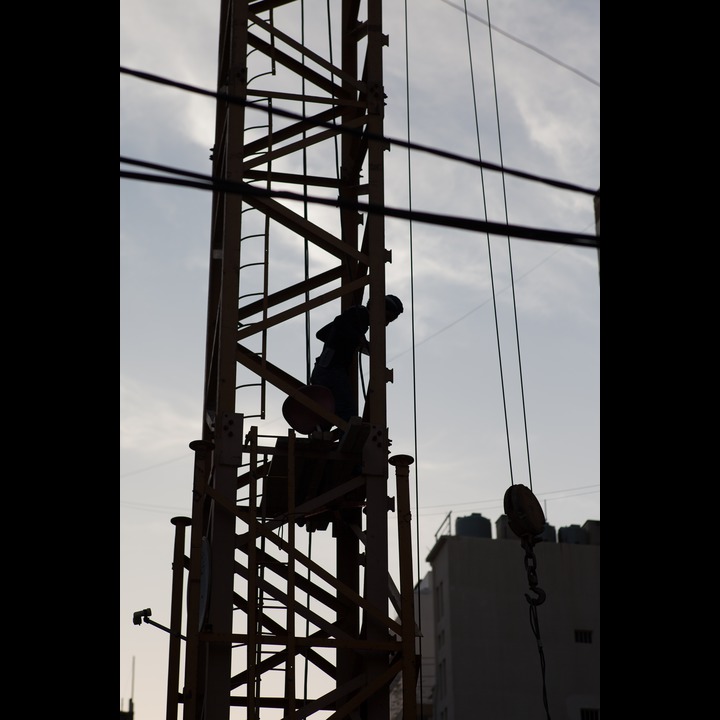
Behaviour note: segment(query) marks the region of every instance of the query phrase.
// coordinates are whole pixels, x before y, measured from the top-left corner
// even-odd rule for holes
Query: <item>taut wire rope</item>
[[[307,383],[310,383],[311,363],[311,335],[310,314],[308,310],[305,314],[305,346]],[[303,700],[308,701],[309,663],[307,656],[304,656],[303,673]],[[308,239],[304,237],[304,265],[305,281],[307,282],[310,274],[309,263],[309,244]],[[305,47],[305,1],[300,2],[301,26],[301,45]],[[304,142],[308,133],[303,129],[303,147],[302,154],[303,178],[307,178],[307,146]],[[308,184],[304,181],[303,188],[304,201],[303,205],[304,219],[308,220]],[[306,115],[305,91],[306,89],[304,73],[301,84],[302,104],[302,116],[305,121]],[[312,533],[308,532],[308,559],[311,559],[312,540]],[[305,634],[309,636],[309,617],[306,617],[305,628]],[[311,597],[308,592],[306,606],[309,614]],[[311,582],[311,572],[308,566],[307,580]],[[309,292],[305,291],[305,301],[309,301]],[[305,55],[302,53],[302,65],[305,66]]]
[[[415,499],[416,516],[415,521],[416,545],[416,570],[417,576],[416,591],[418,638],[418,652],[421,664],[419,675],[420,720],[424,720],[424,696],[422,662],[422,641],[421,580],[419,510],[420,505],[419,490],[419,463],[418,454],[419,448],[417,432],[417,401],[416,368],[415,320],[414,309],[414,285],[413,224],[411,216],[408,222],[410,270],[410,304],[411,326],[412,369],[413,411],[414,463]],[[405,56],[406,78],[406,127],[408,147],[407,152],[408,208],[412,213],[412,176],[411,153],[409,146],[411,136],[410,123],[410,116],[411,112],[409,87],[410,83],[408,21],[408,11],[407,0],[404,1]]]
[[[309,311],[305,317],[306,372],[307,381],[309,385],[312,366],[312,357],[311,348],[312,336]],[[326,0],[326,12],[329,61],[333,64],[332,24],[331,19],[330,0]],[[307,655],[304,659],[304,681],[303,685],[304,699],[308,700],[309,663]],[[309,279],[309,244],[306,237],[304,244],[305,281]],[[301,45],[305,47],[305,0],[301,4]],[[339,156],[337,134],[334,139],[335,157],[335,167],[336,177],[339,181],[340,175]],[[304,203],[304,217],[308,219],[307,183],[303,186],[305,198]],[[307,148],[303,147],[303,176],[307,176]],[[308,532],[308,559],[312,558],[312,533]],[[306,115],[306,104],[303,99],[302,108],[303,120]],[[306,635],[309,634],[310,620],[306,616]],[[303,75],[302,84],[302,96],[305,97],[305,79]],[[308,568],[307,579],[311,580],[312,571]],[[308,593],[307,608],[310,611],[310,597]],[[309,292],[305,292],[305,300],[309,301]],[[305,55],[302,59],[303,67],[305,64]],[[334,117],[331,124],[336,125],[336,121]],[[306,131],[303,131],[303,139],[306,135]]]
[[[499,333],[499,326],[492,256],[492,250],[489,233],[486,233],[486,240],[488,256],[489,270],[495,327],[496,339],[504,417],[507,449],[511,484],[514,484],[513,477],[512,457],[510,445],[507,405],[501,347]],[[482,162],[482,153],[479,129],[477,103],[475,88],[474,72],[467,5],[467,0],[464,0],[466,33],[467,39],[469,64],[478,155],[478,160]],[[484,171],[481,166],[480,171],[482,200],[483,204],[483,216],[486,221],[488,219],[485,189]],[[492,70],[494,78],[494,64]]]
[[[545,593],[537,588],[532,541],[527,535],[520,539],[526,552],[525,562],[531,585],[540,594],[538,599],[532,599],[526,595],[529,604],[530,624],[537,643],[540,659],[543,696],[543,704],[547,720],[551,720],[547,694],[545,658],[540,633],[537,605],[544,601]],[[526,410],[520,347],[516,298],[510,237],[506,235],[514,323],[523,420],[530,492],[532,498],[532,484]],[[502,138],[492,37],[492,24],[490,18],[490,0],[486,0],[487,23],[489,43],[489,49],[495,106],[497,135],[500,158],[500,166],[503,167]],[[493,300],[495,312],[496,337],[498,342],[498,351],[506,429],[511,488],[514,484],[505,392],[499,337],[496,301],[493,281]],[[506,223],[508,219],[507,196],[505,181],[505,173],[501,171],[503,206]],[[467,0],[464,0],[470,64],[472,74],[472,64],[468,14],[467,9]],[[473,79],[473,102],[475,103],[475,85]],[[475,104],[476,128],[478,127],[477,109]],[[490,258],[490,243],[488,234],[488,252]],[[490,259],[490,272],[492,281],[492,263]],[[478,150],[480,154],[479,131],[478,133]],[[534,568],[529,568],[531,560]],[[478,160],[482,160],[481,153]]]
[[[509,234],[507,238],[507,251],[509,260],[510,284],[511,291],[518,367],[519,382],[523,420],[529,487],[532,492],[532,478],[525,397],[517,311],[513,262],[512,261],[512,249]],[[494,60],[492,29],[490,22],[489,0],[486,0],[486,5],[488,20],[487,26],[490,50],[490,59],[492,66],[493,89],[495,105],[498,145],[500,161],[499,165],[504,166],[502,146],[502,137],[499,113],[499,105]],[[500,178],[502,185],[503,209],[506,222],[509,220],[505,176],[501,171]],[[511,484],[513,480],[511,471]]]
[[[305,314],[305,335],[306,375],[308,384],[312,368],[311,361],[311,336],[310,313],[308,310]],[[304,128],[302,132],[303,143],[302,156],[303,178],[307,179],[307,132]],[[304,251],[304,265],[305,281],[307,282],[310,274],[309,263],[309,241],[305,236],[303,245]],[[301,24],[301,45],[305,48],[305,1],[300,2]],[[306,119],[306,104],[305,100],[306,88],[305,75],[303,74],[301,83],[302,107],[303,123]],[[303,207],[304,219],[308,221],[308,185],[306,181],[302,185],[304,198]],[[305,301],[309,302],[309,291],[305,290]],[[302,57],[302,66],[305,67],[305,56],[303,52]],[[307,669],[307,657],[305,663]]]

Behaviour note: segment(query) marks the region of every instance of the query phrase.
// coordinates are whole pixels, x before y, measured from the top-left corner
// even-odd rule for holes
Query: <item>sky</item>
[[[386,288],[402,299],[406,310],[386,331],[387,363],[395,377],[387,389],[387,414],[392,454],[410,454],[414,581],[431,569],[425,559],[439,534],[453,532],[457,518],[479,512],[494,525],[503,512],[503,495],[512,482],[530,486],[555,529],[600,519],[600,273],[596,248],[496,236],[386,217],[384,234],[393,259],[386,267]],[[134,699],[136,720],[165,717],[168,634],[150,624],[133,625],[133,612],[151,607],[154,622],[169,626],[174,516],[190,516],[193,463],[189,442],[201,438],[211,212],[210,192],[120,178],[120,444],[119,665],[121,709]],[[385,136],[448,152],[588,189],[600,188],[600,59],[599,0],[411,1],[406,25],[406,3],[386,0],[384,14]],[[393,207],[586,235],[595,234],[593,196],[489,171],[397,145],[385,154],[385,202]],[[216,90],[220,0],[120,0],[120,66],[211,91]],[[120,73],[120,153],[124,157],[209,175],[215,128],[215,100]],[[271,347],[268,359],[303,377],[307,350],[304,338],[290,330]],[[287,435],[280,393],[269,393],[265,420],[247,420],[263,433]],[[325,0],[306,0],[307,44],[318,43],[327,24]],[[339,303],[312,314],[313,333],[339,311]],[[396,518],[389,514],[390,568],[396,563]],[[290,269],[277,262],[274,282],[290,284]],[[286,10],[296,14],[295,37],[300,39],[299,1]],[[252,414],[254,402],[250,400],[236,411]],[[319,354],[319,341],[312,340],[309,353]],[[331,210],[312,209],[324,218]]]

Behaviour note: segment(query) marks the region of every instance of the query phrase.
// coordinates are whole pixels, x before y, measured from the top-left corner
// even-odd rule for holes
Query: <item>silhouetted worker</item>
[[[331,390],[335,403],[335,413],[346,421],[358,414],[357,394],[353,392],[353,385],[351,375],[354,357],[357,352],[369,353],[369,344],[365,336],[369,328],[369,312],[367,306],[357,305],[347,309],[316,333],[316,337],[323,342],[323,350],[316,359],[310,380],[311,384],[325,386]],[[400,315],[404,309],[401,301],[395,295],[385,295],[386,326]]]

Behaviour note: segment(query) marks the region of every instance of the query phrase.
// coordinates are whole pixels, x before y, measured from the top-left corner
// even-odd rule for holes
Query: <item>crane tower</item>
[[[403,720],[414,720],[418,664],[413,599],[407,455],[391,455],[386,416],[386,385],[393,377],[386,365],[385,322],[385,265],[392,260],[384,238],[384,119],[382,1],[221,0],[215,141],[212,153],[213,191],[202,436],[189,444],[194,452],[191,517],[172,518],[175,529],[167,719],[202,720],[312,717],[361,720],[390,720],[390,683],[402,679]],[[308,341],[316,329],[346,307],[370,300],[368,379],[362,416],[345,421],[306,390],[310,371]],[[283,434],[263,434],[261,424],[277,397],[292,403],[309,425],[291,425]],[[388,527],[397,525],[399,566],[389,568]],[[332,557],[334,566],[315,560],[318,547]]]

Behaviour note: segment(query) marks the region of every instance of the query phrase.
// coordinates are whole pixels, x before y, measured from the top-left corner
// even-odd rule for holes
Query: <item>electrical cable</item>
[[[333,123],[315,120],[316,127],[323,127],[359,137],[365,140],[376,140],[387,144],[427,153],[439,157],[490,170],[500,171],[513,176],[542,183],[562,189],[584,193],[595,197],[599,192],[599,188],[585,188],[575,184],[542,177],[534,174],[502,167],[496,164],[485,161],[479,161],[453,153],[398,139],[381,136],[357,128],[343,127],[339,128]],[[153,74],[134,70],[120,66],[121,74],[131,75],[139,78],[225,101],[231,104],[238,104],[252,110],[261,111],[265,110],[251,101],[224,93],[209,91],[190,85],[169,80]],[[272,113],[288,118],[302,121],[302,115],[273,107]]]
[[[507,408],[507,398],[505,386],[501,346],[499,332],[499,326],[497,306],[497,294],[495,290],[495,284],[492,254],[492,247],[490,241],[490,234],[486,232],[486,240],[493,311],[501,390],[509,468],[511,483],[513,482],[513,475],[512,458]],[[482,162],[482,152],[480,139],[478,113],[475,87],[474,70],[466,1],[464,0],[466,9],[465,20],[472,93],[478,153],[478,159]],[[480,170],[484,216],[487,218],[487,210],[483,169]],[[494,64],[492,70],[492,76],[495,77]]]
[[[507,249],[510,278],[510,286],[512,298],[513,317],[515,332],[515,342],[517,353],[519,383],[523,421],[529,482],[529,486],[532,491],[532,480],[525,396],[520,343],[517,304],[515,289],[514,267],[512,259],[512,249],[510,238],[507,236]],[[497,135],[500,160],[500,165],[504,164],[501,126],[499,111],[499,102],[495,69],[495,64],[493,40],[493,33],[495,29],[490,23],[490,13],[489,0],[486,0],[488,34],[490,51],[490,60],[492,67],[493,90],[495,103]],[[503,205],[505,221],[509,223],[509,217],[507,201],[507,190],[505,180],[505,175],[501,173]],[[513,482],[512,469],[511,471],[511,483]],[[509,434],[508,436],[508,451],[509,449]]]
[[[413,226],[412,217],[408,223],[410,274],[410,302],[411,324],[413,420],[414,463],[415,497],[416,508],[420,506],[419,483],[419,452],[417,412],[417,383],[415,329]],[[420,588],[421,584],[420,545],[420,520],[419,513],[415,519],[416,547],[416,599],[417,607],[416,620],[418,627],[418,650],[421,660],[423,656],[422,605]],[[408,142],[410,144],[411,130],[410,74],[409,59],[408,12],[407,0],[404,1],[405,56],[406,80],[405,84],[407,113],[406,130]],[[410,148],[407,150],[408,199],[408,210],[412,214],[412,165]],[[423,674],[420,672],[419,685],[420,707],[420,720],[424,720],[424,697]]]
[[[510,235],[506,239],[512,298],[513,317],[520,387],[528,471],[530,479],[530,491],[532,494],[531,464],[530,459],[525,396],[523,380],[517,307]],[[498,358],[499,362],[509,469],[511,486],[515,485],[513,474],[510,431],[508,422],[507,407],[497,311],[496,298],[492,269],[490,238],[487,237],[494,308]],[[489,48],[494,97],[496,125],[501,167],[503,163],[502,138],[493,43],[493,30],[490,20],[489,0],[486,0],[486,5]],[[545,673],[545,660],[540,635],[536,604],[526,595],[530,603],[531,626],[535,635],[540,655],[544,706],[548,720],[550,720]],[[468,51],[470,59],[471,77],[473,68],[467,6],[467,0],[464,0],[466,29],[468,38]],[[505,175],[501,172],[502,194],[505,219],[509,224]],[[478,138],[478,152],[481,160],[477,106],[475,104],[475,115]],[[475,103],[475,84],[473,79],[473,100]]]
[[[252,186],[247,183],[222,180],[215,180],[211,177],[179,170],[175,170],[178,174],[187,175],[205,180],[188,180],[120,170],[120,178],[131,179],[242,195],[248,198],[283,198],[302,202],[306,200],[319,204],[403,219],[413,219],[419,222],[441,226],[500,235],[508,235],[519,238],[544,242],[561,243],[577,246],[600,249],[600,235],[590,235],[586,234],[526,227],[419,211],[410,211],[385,205],[358,201],[350,201],[340,198],[309,197],[299,193],[284,191],[267,190]],[[154,167],[158,169],[163,166],[121,157],[122,162]]]
[[[307,130],[304,124],[307,118],[306,107],[306,86],[305,73],[301,74],[302,115],[303,126],[302,135],[303,142],[302,153],[302,159],[303,195],[307,197],[308,193],[307,178],[308,174],[307,153]],[[305,312],[305,339],[306,381],[309,385],[312,368],[310,310]],[[303,266],[305,284],[310,279],[310,244],[308,238],[303,237]],[[301,45],[305,47],[305,0],[301,0],[300,6],[301,20]],[[305,221],[309,221],[308,203],[307,198],[303,203],[303,216]],[[306,304],[310,299],[310,291],[306,289],[304,295]],[[302,53],[302,67],[305,68],[305,55]],[[308,661],[305,657],[305,664],[307,669]]]
[[[495,25],[493,25],[493,33],[500,34],[526,47],[535,52],[593,84],[600,88],[600,83],[596,80],[581,72],[575,68],[563,62],[534,46],[500,29]],[[465,5],[464,13],[468,16],[488,26],[490,22],[470,12]],[[442,2],[462,12],[463,8],[447,0],[439,0]]]

